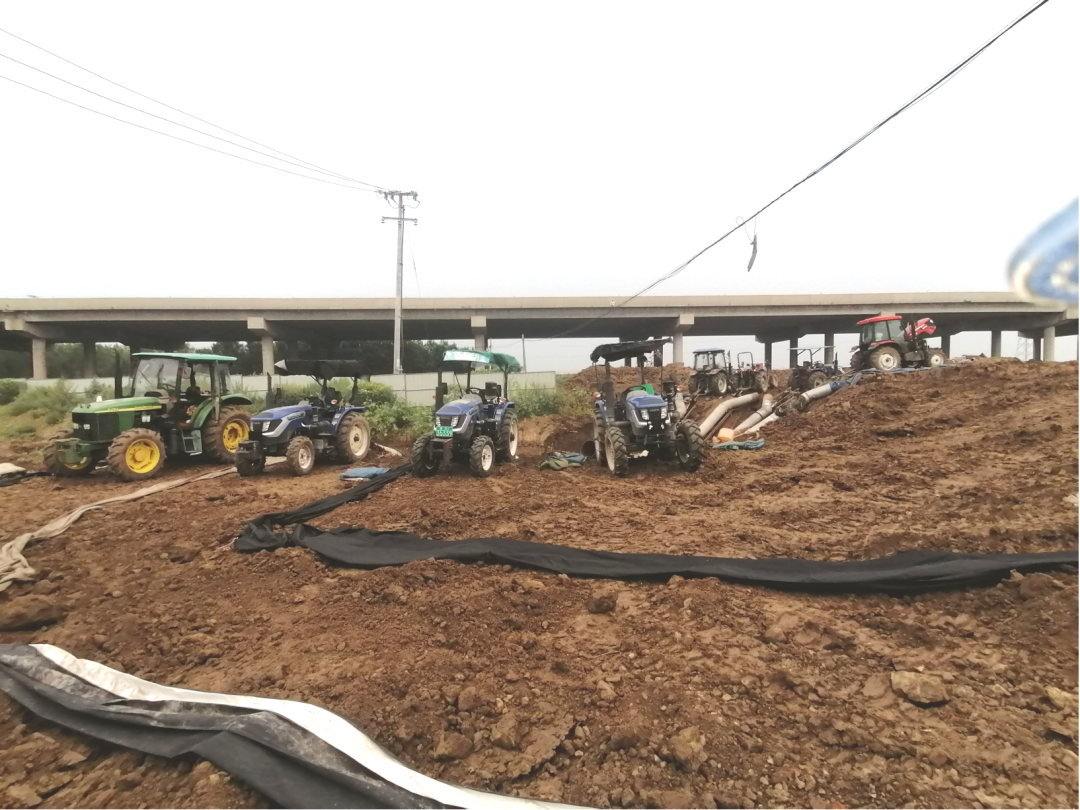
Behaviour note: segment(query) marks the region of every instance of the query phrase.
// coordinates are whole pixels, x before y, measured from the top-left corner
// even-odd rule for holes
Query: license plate
[[[437,426],[435,429],[435,436],[442,438],[451,438],[453,435],[453,428],[450,426]]]

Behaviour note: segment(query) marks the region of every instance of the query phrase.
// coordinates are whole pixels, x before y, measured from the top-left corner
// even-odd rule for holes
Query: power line
[[[235,142],[173,120],[144,110],[117,100],[76,84],[53,74],[4,54],[0,52],[0,57],[4,58],[54,79],[103,99],[135,111],[214,139],[242,149],[247,150],[271,159],[280,161],[304,169],[308,168],[301,163],[283,159],[262,151]],[[335,173],[318,169],[306,169],[335,177],[341,177]],[[372,191],[379,190],[375,186]]]
[[[115,86],[207,125],[293,160],[330,175],[379,190],[385,190],[384,187],[351,178],[345,175],[325,169],[314,164],[276,149],[167,104],[147,95],[134,90],[65,58],[7,30],[0,28],[0,32],[4,33],[41,51]]]
[[[888,123],[933,93],[953,78],[1006,33],[1050,1],[1039,0],[1035,4],[942,76],[884,119],[872,127],[827,161],[767,203],[742,222],[700,250],[681,264],[601,315],[555,336],[537,340],[551,340],[572,334],[601,319],[682,272],[695,260],[724,240],[747,222],[754,219],[784,197],[834,163]]]
[[[355,186],[339,183],[267,164],[209,146],[120,118],[85,106],[0,74],[0,78],[85,110],[122,123],[218,153],[244,161],[299,177],[359,191],[366,191]]]

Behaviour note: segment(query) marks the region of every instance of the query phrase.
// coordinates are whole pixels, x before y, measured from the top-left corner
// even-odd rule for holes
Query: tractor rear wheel
[[[945,364],[947,359],[943,349],[929,349],[928,356],[926,362],[929,367],[934,368]]]
[[[430,449],[431,441],[431,436],[421,436],[414,443],[412,450],[412,474],[418,477],[431,477],[437,470],[441,459],[433,456]]]
[[[92,473],[96,465],[94,457],[85,457],[73,465],[59,461],[56,445],[51,441],[43,449],[43,460],[47,471],[56,477],[78,477],[87,476]],[[73,434],[70,430],[59,431],[54,437],[54,440],[70,439]]]
[[[242,477],[251,477],[262,473],[265,467],[265,457],[261,455],[258,459],[246,458],[235,458],[235,464],[238,475]]]
[[[516,414],[511,410],[506,410],[499,428],[496,454],[498,462],[510,462],[516,457],[518,445],[518,426]]]
[[[806,391],[823,385],[828,382],[828,377],[824,371],[813,371],[807,376]]]
[[[248,439],[250,431],[250,416],[245,409],[237,407],[222,408],[216,420],[210,417],[203,427],[203,452],[215,461],[222,463],[233,463],[239,444]]]
[[[341,463],[349,464],[358,462],[364,459],[369,452],[371,441],[371,430],[366,418],[356,412],[351,412],[343,417],[339,424],[336,436],[334,441],[337,458]]]
[[[683,420],[676,426],[675,439],[676,454],[679,465],[684,471],[693,472],[699,469],[705,458],[705,443],[697,424],[690,420]]]
[[[605,447],[604,451],[609,471],[615,476],[624,477],[628,474],[629,464],[629,453],[625,434],[621,428],[613,426],[605,431]]]
[[[862,370],[868,367],[866,360],[866,353],[860,350],[853,353],[850,360],[850,367],[851,371],[857,371]]]
[[[289,443],[287,447],[285,464],[288,470],[295,476],[302,476],[311,472],[315,465],[315,449],[312,440],[306,436],[295,436]]]
[[[728,391],[729,385],[727,376],[721,373],[719,373],[709,378],[709,393],[718,396],[724,396]]]
[[[166,454],[164,445],[159,434],[151,430],[139,428],[126,431],[114,438],[108,450],[107,461],[110,471],[122,480],[129,482],[144,480],[155,476],[163,468]]]
[[[475,477],[488,477],[494,467],[495,457],[495,447],[490,437],[481,435],[476,437],[471,444],[469,458],[470,469]]]
[[[768,372],[764,371],[756,371],[753,376],[753,390],[759,393],[764,394],[769,390],[770,380]]]
[[[881,370],[891,370],[901,366],[901,357],[899,351],[895,348],[891,346],[884,346],[873,351],[870,357],[870,364],[874,369]]]

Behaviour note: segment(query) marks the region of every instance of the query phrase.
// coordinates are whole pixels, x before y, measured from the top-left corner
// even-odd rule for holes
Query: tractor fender
[[[335,415],[331,421],[331,424],[336,425],[347,415],[350,413],[366,413],[368,409],[366,406],[349,406],[339,410],[339,412]]]
[[[602,425],[606,426],[613,419],[608,415],[606,404],[598,400],[595,405],[596,412]]]
[[[213,399],[208,399],[197,407],[191,418],[190,423],[193,428],[201,428],[214,412],[214,403]],[[229,394],[222,397],[220,401],[222,407],[233,405],[249,405],[253,404],[252,400],[248,397],[242,394]]]
[[[494,413],[494,418],[497,423],[501,423],[508,410],[514,407],[514,402],[505,402],[496,406]]]

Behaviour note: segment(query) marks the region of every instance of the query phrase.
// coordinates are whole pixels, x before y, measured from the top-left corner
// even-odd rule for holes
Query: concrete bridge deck
[[[883,312],[933,317],[944,339],[963,331],[990,331],[993,345],[1000,354],[1000,331],[1015,330],[1037,339],[1077,333],[1077,309],[1033,304],[1005,292],[909,293],[724,296],[643,296],[620,308],[623,297],[477,298],[405,298],[402,329],[406,340],[471,340],[482,346],[488,339],[574,337],[635,339],[653,336],[672,336],[677,363],[682,360],[682,336],[752,335],[765,345],[768,358],[774,342],[796,340],[806,334],[831,334],[854,332],[856,320]],[[300,340],[329,347],[341,340],[392,339],[394,302],[392,298],[282,299],[138,298],[0,299],[0,348],[33,351],[35,377],[45,376],[45,347],[52,342],[85,344],[89,363],[95,342],[121,343],[140,348],[168,349],[184,342],[261,340],[264,364],[273,360],[273,342]]]

